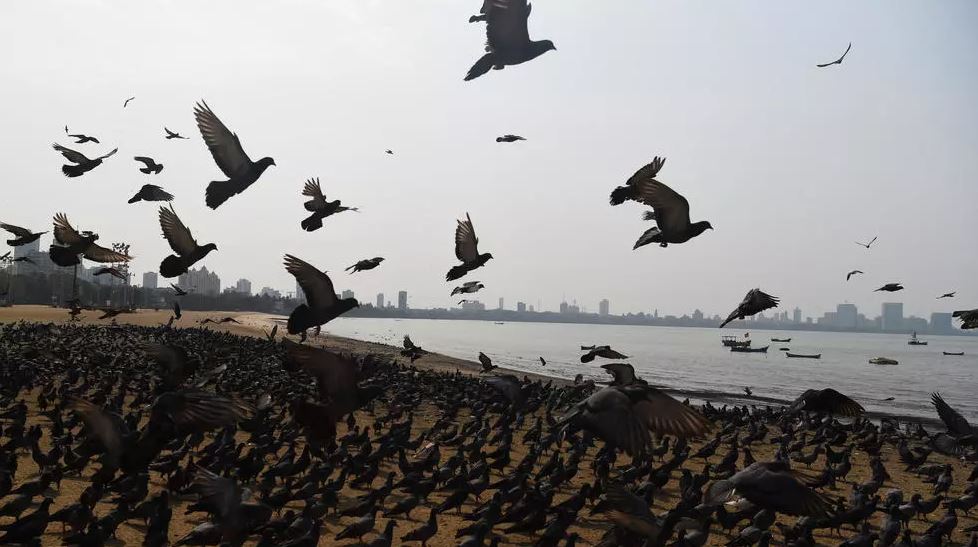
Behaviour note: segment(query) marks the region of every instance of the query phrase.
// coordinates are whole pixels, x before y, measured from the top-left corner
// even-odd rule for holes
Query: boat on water
[[[786,347],[782,347],[778,349],[780,350],[779,351],[787,352],[790,351],[790,348]]]
[[[746,352],[757,353],[766,353],[769,347],[770,346],[766,346],[757,348],[752,348],[745,346],[731,346],[730,348],[731,352],[741,352],[748,353]]]
[[[822,354],[798,354],[789,352],[784,355],[789,358],[795,358],[816,359],[820,359]]]
[[[790,343],[792,339],[790,338],[776,338],[772,337],[770,340],[773,342],[788,343]]]
[[[928,342],[923,340],[918,339],[916,331],[914,331],[911,337],[908,341],[908,345],[921,346],[928,345]]]
[[[964,352],[963,351],[957,352],[951,352],[945,351],[944,350],[943,355],[948,356],[963,356]]]
[[[747,339],[743,340],[739,340],[736,336],[731,336],[721,336],[721,342],[724,347],[749,347],[751,344],[751,340]]]
[[[882,365],[896,365],[900,364],[896,360],[884,357],[876,357],[869,360],[869,364]]]
[[[498,322],[494,322],[494,324],[499,325],[503,325],[506,323],[502,322],[496,321]]]

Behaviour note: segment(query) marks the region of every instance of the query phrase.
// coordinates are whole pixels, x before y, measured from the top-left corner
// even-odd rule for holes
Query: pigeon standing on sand
[[[135,161],[143,163],[144,167],[139,168],[139,171],[145,174],[158,174],[163,170],[163,165],[155,162],[152,158],[148,157],[141,156],[133,157]]]
[[[528,32],[528,20],[531,10],[527,0],[495,0],[485,15],[487,35],[486,52],[469,70],[464,79],[469,81],[485,74],[492,69],[501,70],[507,66],[518,65],[536,58],[550,50],[557,50],[551,40],[531,41]]]
[[[229,180],[224,181],[211,181],[207,188],[205,201],[208,207],[215,209],[231,197],[242,192],[255,182],[269,166],[275,165],[275,161],[270,157],[264,157],[254,163],[244,151],[237,135],[231,132],[211,110],[206,103],[202,101],[195,106],[194,115],[201,134],[217,165]]]
[[[174,196],[165,191],[159,186],[151,184],[145,184],[140,189],[133,197],[127,201],[131,204],[140,201],[164,201],[168,202],[173,200]]]
[[[446,281],[453,281],[482,266],[493,257],[491,253],[478,253],[478,240],[470,216],[466,212],[466,221],[458,220],[455,236],[455,255],[463,264],[452,267],[446,275]]]
[[[743,319],[748,316],[752,316],[764,310],[776,307],[778,305],[779,299],[763,292],[758,287],[749,291],[742,301],[732,313],[720,324],[720,329],[735,319]]]
[[[35,233],[25,228],[5,223],[0,223],[0,228],[9,232],[15,236],[14,238],[6,241],[7,244],[14,247],[24,245],[35,241],[43,234],[47,233],[46,231]]]
[[[328,275],[302,260],[287,254],[284,259],[284,263],[286,270],[295,277],[305,296],[307,303],[301,304],[294,309],[288,318],[287,327],[289,334],[297,334],[313,327],[322,325],[359,305],[358,301],[354,298],[338,299],[333,284]]]
[[[887,292],[894,292],[899,291],[904,289],[901,283],[888,283],[873,291],[874,292],[884,291]]]
[[[383,257],[376,257],[369,259],[364,259],[345,269],[345,271],[349,271],[351,274],[357,272],[374,269],[379,266],[381,262],[385,260]]]
[[[359,211],[354,207],[349,207],[343,206],[340,200],[327,201],[321,188],[319,178],[311,178],[306,181],[301,195],[312,198],[304,203],[304,208],[312,214],[300,223],[303,230],[311,232],[323,227],[323,219],[332,215],[346,211]]]
[[[172,278],[187,272],[190,267],[213,251],[218,249],[215,243],[209,243],[202,246],[197,243],[189,229],[182,222],[171,207],[159,207],[159,220],[164,237],[175,254],[167,256],[160,264],[160,274],[166,278]]]
[[[62,171],[64,175],[70,178],[78,177],[100,165],[104,160],[117,152],[119,148],[116,148],[106,154],[93,159],[90,159],[81,153],[54,143],[53,148],[64,156],[72,164],[66,164],[62,166]]]

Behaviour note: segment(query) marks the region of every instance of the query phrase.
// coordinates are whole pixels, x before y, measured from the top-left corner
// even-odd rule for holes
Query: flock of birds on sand
[[[141,523],[142,545],[168,545],[175,506],[207,517],[174,545],[260,545],[303,546],[347,540],[374,547],[403,543],[427,545],[450,512],[464,519],[456,544],[466,546],[506,543],[573,546],[581,540],[581,527],[603,521],[599,546],[703,545],[719,534],[731,545],[816,545],[815,534],[852,530],[842,545],[938,546],[967,532],[976,546],[975,525],[961,532],[957,517],[978,505],[978,466],[965,478],[949,460],[976,461],[978,431],[935,392],[932,402],[947,431],[931,434],[918,425],[902,428],[891,420],[869,421],[859,403],[834,389],[808,389],[786,408],[693,406],[638,378],[621,353],[602,345],[582,347],[581,361],[615,360],[602,366],[614,379],[605,386],[584,379],[558,384],[498,373],[489,356],[478,355],[485,375],[473,376],[414,368],[428,353],[405,337],[400,356],[342,354],[282,337],[246,338],[204,329],[203,324],[236,322],[235,318],[206,319],[197,327],[178,328],[179,302],[169,323],[158,327],[13,324],[0,327],[0,515],[1,544],[39,545],[57,522],[65,545],[104,545],[125,524]],[[691,221],[687,199],[657,179],[666,159],[657,156],[610,194],[612,206],[632,200],[649,208],[643,218],[654,223],[633,246],[683,244],[713,228],[708,221]],[[532,60],[555,48],[550,40],[531,41],[526,27],[531,7],[525,0],[487,0],[470,22],[486,22],[487,52],[467,71],[466,80]],[[253,162],[238,139],[204,101],[193,108],[197,126],[224,179],[208,184],[206,206],[216,209],[254,184],[275,161],[269,156]],[[283,263],[307,297],[287,318],[287,333],[302,336],[359,305],[354,298],[339,298],[327,273],[289,253]],[[64,213],[56,214],[49,257],[62,268],[92,262],[117,265],[132,260],[128,248],[102,247],[97,233],[75,229]],[[175,278],[218,249],[215,243],[200,244],[169,203],[158,210],[159,227],[174,253],[160,262],[160,275]],[[456,264],[447,271],[446,282],[457,281],[487,264],[493,254],[482,251],[468,213],[455,230]],[[317,178],[304,185],[304,232],[319,230],[328,216],[358,209],[327,199]],[[74,179],[95,169],[119,149],[93,157],[55,143],[66,162],[61,172]],[[753,288],[721,326],[777,306],[778,298]],[[87,486],[75,499],[51,508],[63,480],[83,477]],[[172,202],[174,195],[147,183],[128,202]],[[14,247],[32,242],[44,233],[2,223]],[[921,478],[927,486],[909,493],[892,486],[892,473]],[[871,476],[860,483],[850,477],[855,457],[867,458]],[[140,172],[152,176],[165,168],[149,156],[135,156]],[[345,268],[352,274],[379,267],[385,258],[374,256]],[[978,328],[978,309],[954,312],[966,328]],[[473,294],[485,286],[477,280],[453,287],[451,295]],[[100,143],[98,138],[64,129],[75,144]],[[775,449],[759,461],[752,452],[766,443]],[[899,457],[899,471],[883,463],[893,450]],[[509,144],[525,138],[510,133],[495,140]],[[902,291],[900,283],[886,283],[878,291]],[[164,127],[166,140],[187,138]],[[852,44],[838,60],[817,66],[841,65]],[[76,300],[70,307],[73,318],[83,307]],[[28,481],[23,468],[37,468]],[[105,310],[105,319],[123,310]]]

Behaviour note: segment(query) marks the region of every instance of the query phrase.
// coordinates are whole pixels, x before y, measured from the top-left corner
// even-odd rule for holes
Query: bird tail
[[[186,267],[178,256],[174,255],[169,255],[160,263],[160,274],[165,278],[170,278],[178,276],[187,271]]]
[[[485,74],[495,65],[493,53],[487,53],[482,57],[470,68],[463,81],[469,81]]]
[[[317,215],[318,214],[314,214],[300,222],[302,229],[308,232],[314,231],[322,227],[322,218]]]
[[[212,181],[208,186],[206,190],[206,205],[211,208],[216,209],[228,199],[237,193],[235,184],[230,181]]]
[[[289,334],[297,334],[312,326],[315,322],[313,318],[312,310],[305,304],[301,304],[293,310],[288,319],[287,324],[287,329]]]
[[[645,231],[634,244],[633,250],[650,243],[661,241],[661,232],[658,227],[654,227]]]
[[[85,173],[85,170],[79,165],[62,165],[62,171],[64,175],[70,178],[78,177]]]
[[[610,204],[614,206],[619,205],[632,198],[632,189],[627,186],[619,186],[612,191],[610,195]]]
[[[451,268],[448,272],[446,276],[446,281],[451,281],[456,280],[462,277],[468,273],[468,269],[463,265],[459,265]]]

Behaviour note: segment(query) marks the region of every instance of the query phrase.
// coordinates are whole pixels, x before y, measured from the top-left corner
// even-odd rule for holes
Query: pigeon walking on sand
[[[748,316],[752,316],[764,310],[776,307],[778,305],[779,299],[763,292],[758,287],[749,291],[742,301],[732,313],[720,324],[720,329],[735,319],[743,319]]]
[[[487,35],[486,52],[469,70],[464,79],[470,81],[483,75],[492,69],[501,70],[507,66],[518,65],[536,58],[550,50],[557,50],[551,40],[532,41],[529,37],[528,24],[531,8],[527,0],[495,0],[485,14]]]
[[[455,253],[457,258],[463,264],[452,267],[446,275],[446,281],[453,281],[482,266],[493,257],[491,253],[478,253],[478,240],[470,216],[466,212],[466,221],[458,220],[455,236]]]

